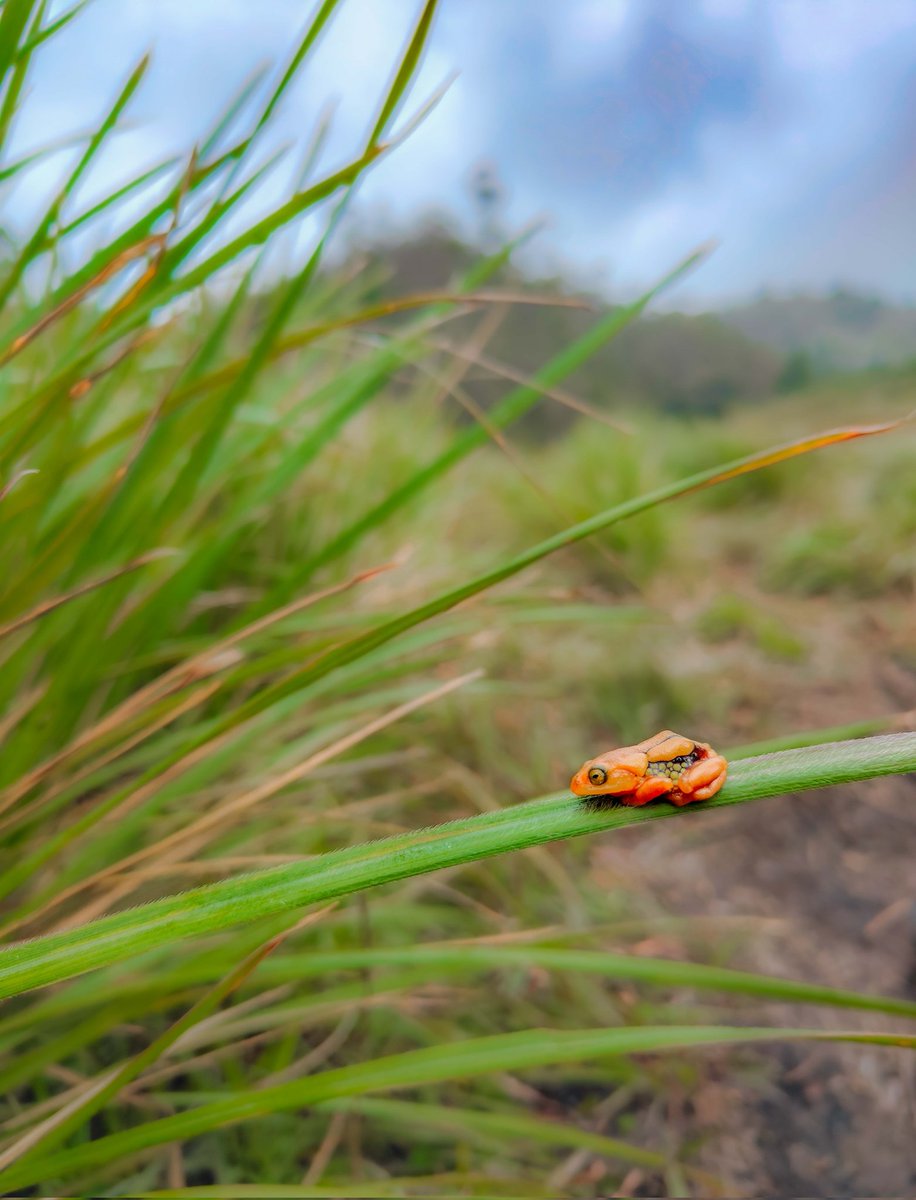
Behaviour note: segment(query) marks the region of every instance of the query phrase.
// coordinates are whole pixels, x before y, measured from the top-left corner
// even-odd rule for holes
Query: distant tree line
[[[718,314],[650,313],[626,329],[565,382],[567,389],[592,405],[616,409],[647,405],[678,414],[717,415],[730,406],[760,401],[773,394],[797,392],[833,366],[829,359],[791,337],[791,318],[805,311],[809,329],[817,312],[821,324],[862,330],[886,326],[882,302],[840,291],[814,301],[761,297],[752,304]],[[481,249],[460,238],[445,222],[431,220],[406,235],[388,237],[352,253],[368,257],[369,267],[362,274],[370,301],[446,287],[480,258]],[[586,330],[595,320],[597,310],[608,310],[608,300],[588,294],[589,308],[510,306],[486,346],[486,355],[528,375]],[[529,289],[552,295],[580,294],[564,277],[532,278],[509,266],[495,284],[512,290]],[[504,393],[506,383],[472,367],[461,384],[474,401],[484,408]],[[551,404],[530,415],[524,427],[531,434],[550,437],[576,418],[567,410]],[[447,323],[441,338],[457,343],[468,337],[478,316]]]

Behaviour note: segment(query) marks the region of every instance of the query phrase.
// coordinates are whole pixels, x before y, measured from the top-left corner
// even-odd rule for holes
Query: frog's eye
[[[588,778],[590,783],[595,786],[603,785],[607,780],[607,771],[601,767],[596,766],[591,768],[588,773]]]

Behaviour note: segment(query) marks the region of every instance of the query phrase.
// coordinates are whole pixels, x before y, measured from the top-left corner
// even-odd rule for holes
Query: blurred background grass
[[[481,249],[438,222],[385,242],[351,235],[331,263],[323,255],[353,185],[389,145],[435,12],[429,2],[348,166],[317,174],[323,122],[305,139],[301,182],[267,216],[250,221],[244,199],[263,167],[258,139],[338,4],[323,3],[271,91],[244,91],[208,137],[148,187],[146,173],[86,208],[74,200],[144,77],[141,63],[25,238],[7,239],[2,280],[2,736],[3,929],[7,940],[52,931],[201,882],[523,800],[561,787],[584,757],[670,725],[725,747],[853,722],[905,729],[916,703],[914,443],[908,430],[760,472],[626,520],[304,687],[285,684],[326,650],[474,577],[573,522],[694,472],[827,427],[893,419],[912,410],[915,371],[904,312],[839,291],[815,304],[768,301],[712,316],[642,313],[651,296],[622,306],[515,266],[515,243]],[[289,938],[282,958],[245,969],[232,1004],[198,1021],[72,1136],[75,1147],[203,1102],[458,1038],[520,1030],[795,1021],[795,1012],[752,998],[635,985],[523,963],[455,974],[392,962],[308,974],[308,954],[442,941],[574,946],[738,966],[899,996],[913,992],[913,944],[906,886],[913,832],[904,779],[834,797],[788,800],[603,840],[533,850],[388,887],[340,905]],[[118,1156],[41,1184],[60,1193],[264,1182],[404,1195],[406,1177],[439,1192],[683,1194],[717,1174],[731,1191],[853,1184],[901,1191],[908,1178],[907,1068],[885,1050],[858,1048],[621,1056],[416,1088],[408,1098],[276,1112],[148,1154]],[[105,1072],[145,1048],[278,929],[264,922],[23,998],[0,1013],[3,1151],[21,1153]],[[27,73],[47,40],[69,37],[71,15],[28,0],[7,0],[0,11],[4,135],[28,96]],[[261,248],[304,215],[321,223],[311,256],[264,276]],[[864,1156],[859,1173],[826,1174],[821,1159]],[[444,696],[438,686],[475,669],[483,674]],[[855,370],[834,348],[855,333]],[[783,1142],[798,1127],[805,1149],[788,1159]],[[10,181],[33,163],[6,162]]]

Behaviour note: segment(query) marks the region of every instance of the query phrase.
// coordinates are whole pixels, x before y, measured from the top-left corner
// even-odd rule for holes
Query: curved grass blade
[[[429,967],[431,979],[439,972],[475,972],[513,968],[537,967],[552,971],[586,973],[667,988],[687,988],[744,995],[758,999],[792,1003],[807,1003],[883,1013],[916,1020],[916,1001],[893,997],[874,996],[841,989],[728,968],[669,959],[539,945],[418,945],[311,952],[288,963],[278,962],[266,976],[272,984],[342,971],[386,967]]]
[[[916,1049],[916,1036],[830,1032],[824,1030],[667,1026],[576,1030],[528,1030],[460,1041],[449,1045],[424,1048],[340,1068],[257,1091],[247,1090],[77,1147],[46,1155],[40,1164],[26,1162],[0,1173],[0,1185],[7,1191],[83,1171],[178,1140],[185,1140],[219,1128],[272,1113],[292,1110],[324,1101],[389,1089],[420,1086],[505,1071],[517,1071],[566,1062],[637,1053],[654,1053],[713,1045],[785,1040],[847,1041]]]
[[[669,1162],[666,1155],[561,1121],[525,1114],[492,1110],[470,1109],[400,1100],[366,1098],[327,1102],[316,1107],[336,1112],[356,1112],[402,1129],[418,1127],[431,1129],[458,1136],[484,1137],[487,1141],[519,1138],[537,1143],[583,1149],[605,1157],[657,1170],[663,1170]],[[685,1165],[685,1172],[697,1181],[709,1182],[708,1173]]]
[[[426,0],[401,62],[398,67],[391,85],[384,99],[376,121],[369,136],[367,146],[372,147],[379,142],[405,96],[417,69],[430,32],[432,22],[439,0]]]
[[[323,902],[375,886],[563,838],[614,829],[675,816],[693,820],[717,808],[764,797],[916,770],[916,736],[913,732],[786,751],[756,759],[739,760],[732,765],[725,788],[696,812],[661,804],[591,813],[566,792],[423,830],[325,854],[320,858],[235,878],[100,919],[79,928],[12,946],[0,953],[0,998],[52,983],[145,951],[308,904]]]
[[[54,240],[49,240],[50,232],[63,207],[107,139],[116,126],[123,112],[143,78],[149,65],[149,56],[144,56],[131,73],[105,117],[91,137],[88,145],[64,184],[51,203],[0,286],[0,308],[4,305],[34,258],[50,247]]]

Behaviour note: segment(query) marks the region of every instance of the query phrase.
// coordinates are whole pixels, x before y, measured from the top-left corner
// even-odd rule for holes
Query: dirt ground
[[[766,932],[748,939],[731,961],[734,966],[855,990],[916,999],[916,775],[773,799],[750,806],[705,814],[695,822],[673,821],[617,834],[594,849],[594,867],[652,888],[671,913],[764,918]],[[751,1052],[763,1070],[741,1073],[727,1055],[709,1057],[702,1083],[683,1105],[684,1136],[703,1140],[697,1163],[725,1179],[730,1194],[832,1196],[912,1194],[916,1188],[916,1059],[910,1052],[877,1047],[783,1043]],[[779,691],[783,728],[811,728],[916,707],[916,677],[908,656],[884,639],[876,655],[868,614],[851,623],[829,660],[843,663],[840,679],[825,671],[807,687]],[[902,1023],[884,1015],[805,1006],[736,1006],[724,1020],[841,1029],[894,1030]]]

